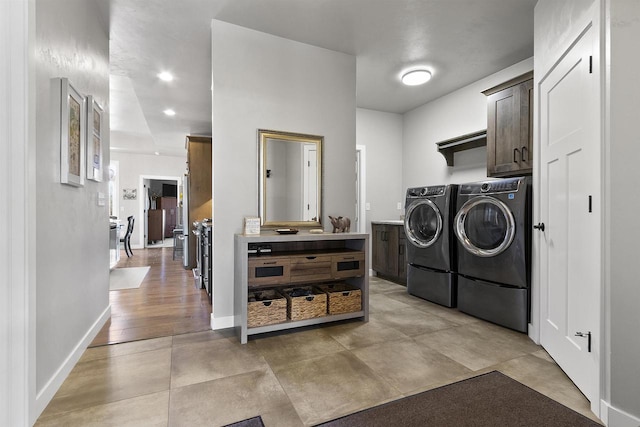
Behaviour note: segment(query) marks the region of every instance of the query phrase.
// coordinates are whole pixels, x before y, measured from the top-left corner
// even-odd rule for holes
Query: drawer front
[[[292,257],[290,260],[290,277],[291,283],[309,283],[330,280],[332,276],[332,256],[302,256],[300,257]]]
[[[364,275],[364,252],[356,252],[351,254],[336,255],[332,257],[332,274],[333,278],[338,278],[359,277]]]
[[[290,262],[289,258],[253,258],[249,260],[249,267],[248,282],[249,286],[272,285],[288,284],[290,281]]]

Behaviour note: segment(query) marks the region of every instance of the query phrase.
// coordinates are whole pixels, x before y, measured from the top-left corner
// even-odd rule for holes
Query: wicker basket
[[[261,290],[249,292],[249,298],[247,310],[247,327],[256,327],[285,322],[287,318],[287,299],[274,289]]]
[[[333,283],[328,283],[317,285],[318,289],[328,294],[328,314],[340,314],[360,311],[362,308],[362,293],[360,289],[344,282],[337,282]]]
[[[287,317],[292,321],[321,317],[327,315],[327,294],[311,286],[305,286],[303,287],[289,288],[282,290],[288,302],[287,309]],[[293,296],[290,294],[299,289],[305,290],[311,292],[311,295],[303,296]]]

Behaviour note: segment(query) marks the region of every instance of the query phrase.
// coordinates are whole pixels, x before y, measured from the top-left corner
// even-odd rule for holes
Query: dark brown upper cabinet
[[[487,141],[487,177],[505,177],[532,174],[533,157],[533,70],[492,88],[481,92],[487,96],[488,106]]]

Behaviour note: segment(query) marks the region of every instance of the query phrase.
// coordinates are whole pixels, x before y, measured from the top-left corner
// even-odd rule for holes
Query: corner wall
[[[35,259],[29,260],[36,264],[36,302],[34,307],[36,320],[36,376],[35,380],[36,394],[35,410],[31,413],[37,417],[53,396],[90,341],[109,316],[109,231],[108,206],[98,206],[98,193],[108,195],[109,133],[104,133],[102,143],[104,174],[102,183],[86,180],[84,187],[78,188],[60,184],[60,137],[53,132],[58,107],[55,103],[51,83],[53,78],[67,77],[78,91],[85,95],[92,94],[105,111],[104,129],[109,129],[109,41],[107,30],[100,19],[97,2],[81,0],[50,1],[36,0],[36,35],[33,61],[36,69],[35,83],[36,151],[35,166],[36,192],[36,222],[30,226],[35,228],[37,246]]]
[[[382,220],[398,220],[405,210],[396,208],[399,201],[404,208],[404,190],[402,186],[402,156],[403,122],[402,115],[366,109],[358,108],[356,112],[356,136],[357,144],[365,146],[366,178],[366,193],[363,201],[369,205],[370,209],[366,211],[366,232],[371,234],[371,221]]]
[[[640,86],[637,72],[640,62],[637,52],[637,41],[640,37],[640,0],[605,0],[609,20],[605,18],[608,48],[606,68],[608,73],[607,82],[609,127],[605,140],[606,151],[605,158],[605,203],[607,207],[605,229],[605,285],[608,295],[605,299],[606,331],[609,335],[608,364],[609,381],[607,385],[608,403],[608,426],[640,426],[640,371],[637,358],[640,353],[639,316],[640,288],[638,278],[638,242],[640,238],[640,229],[637,225],[640,206],[640,193],[637,187],[640,175],[636,160],[640,151],[640,139],[638,135],[638,114],[640,110]]]
[[[437,185],[478,181],[487,179],[486,172],[486,148],[482,147],[454,153],[454,167],[448,167],[444,157],[437,151],[436,143],[445,140],[487,128],[487,101],[483,91],[533,69],[533,58],[529,58],[451,93],[428,103],[404,114],[403,141],[403,174],[402,185],[404,189],[417,186]]]
[[[234,251],[234,234],[242,232],[244,216],[258,216],[258,154],[257,129],[267,129],[324,136],[323,157],[323,201],[322,222],[325,229],[331,230],[328,215],[354,216],[355,210],[354,168],[356,153],[355,57],[300,43],[215,20],[212,24],[213,122],[213,187],[214,271],[213,300],[214,328],[232,326],[233,319]]]

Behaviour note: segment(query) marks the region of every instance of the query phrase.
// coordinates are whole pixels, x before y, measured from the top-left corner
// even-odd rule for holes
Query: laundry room
[[[533,80],[533,59],[527,59],[508,68],[404,114],[401,129],[401,159],[394,158],[388,145],[385,160],[401,163],[401,176],[394,181],[386,174],[378,179],[369,174],[367,185],[374,185],[378,194],[398,194],[395,208],[380,212],[379,205],[391,206],[390,201],[375,201],[367,194],[367,219],[371,221],[372,269],[379,276],[407,286],[407,293],[527,334],[531,319],[531,280],[532,180],[531,112],[518,109],[523,102],[529,105]],[[358,110],[358,136],[367,133],[367,160],[374,170],[384,165],[376,163],[373,129],[385,139],[394,130],[390,117],[381,117],[376,113]],[[513,150],[503,148],[505,136],[517,135]],[[501,127],[506,120],[522,124],[514,130]],[[397,186],[379,191],[378,186]]]

